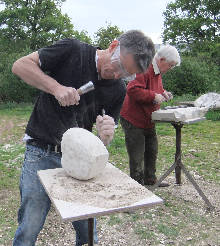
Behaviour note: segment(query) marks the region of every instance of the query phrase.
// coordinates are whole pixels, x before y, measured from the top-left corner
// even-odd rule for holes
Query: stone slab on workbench
[[[63,168],[44,170],[39,171],[38,175],[46,191],[58,212],[63,220],[72,221],[96,217],[113,213],[134,210],[140,208],[154,206],[163,202],[163,200],[144,187],[117,168],[112,165],[113,164],[108,163],[102,174],[90,180],[78,180],[68,176]]]
[[[208,109],[204,107],[205,108],[195,107],[188,107],[184,108],[180,107],[182,108],[165,109],[161,109],[153,112],[152,115],[152,121],[159,121],[178,122],[185,122],[194,121],[199,119],[204,118],[205,115]]]

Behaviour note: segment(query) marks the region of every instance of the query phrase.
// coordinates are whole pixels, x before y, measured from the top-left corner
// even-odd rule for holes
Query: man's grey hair
[[[154,44],[151,39],[151,38],[147,37],[144,33],[138,30],[131,30],[122,34],[118,39],[120,43],[120,49],[122,53],[127,53],[132,54],[137,65],[141,72],[144,72],[148,67],[150,65],[155,54],[155,49]]]
[[[161,47],[157,52],[155,56],[155,58],[161,59],[159,58],[165,58],[167,62],[174,62],[178,65],[175,66],[179,66],[181,62],[181,59],[179,54],[177,50],[174,46],[169,45],[165,45]]]

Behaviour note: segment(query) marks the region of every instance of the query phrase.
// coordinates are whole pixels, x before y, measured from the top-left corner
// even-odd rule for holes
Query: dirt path
[[[23,137],[25,129],[27,122],[23,121],[16,117],[12,120],[7,117],[1,116],[0,125],[0,144],[7,143],[11,141],[16,138],[17,140],[17,135],[19,135],[19,140],[21,141]]]

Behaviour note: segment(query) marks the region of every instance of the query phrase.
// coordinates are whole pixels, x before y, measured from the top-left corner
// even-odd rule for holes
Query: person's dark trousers
[[[136,127],[132,124],[120,116],[120,122],[125,134],[125,141],[129,159],[130,177],[137,181],[138,183],[142,184],[154,184],[156,181],[156,162],[158,150],[158,143],[155,128],[144,129]]]

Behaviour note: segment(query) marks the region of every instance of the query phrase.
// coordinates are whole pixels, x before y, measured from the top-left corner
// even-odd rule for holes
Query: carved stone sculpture
[[[77,179],[82,180],[88,180],[95,177],[101,173],[105,167],[108,161],[109,154],[106,148],[100,139],[92,133],[82,128],[71,128],[64,133],[61,144],[62,156],[61,163],[63,168],[67,174]]]

